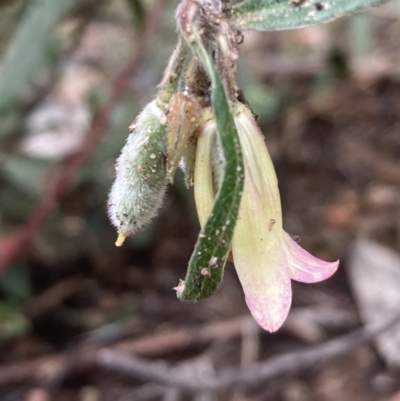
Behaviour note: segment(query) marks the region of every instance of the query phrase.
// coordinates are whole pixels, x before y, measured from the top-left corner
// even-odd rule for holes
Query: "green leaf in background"
[[[146,14],[146,10],[142,0],[127,0],[128,5],[131,9],[134,21],[134,23],[139,29],[143,27],[143,23],[145,19]]]
[[[372,20],[370,15],[366,14],[358,14],[360,15],[355,15],[348,21],[349,27],[349,38],[351,42],[352,52],[352,56],[358,61],[359,61],[367,57],[371,54],[373,41],[373,33]]]
[[[1,277],[0,282],[0,288],[5,295],[10,299],[18,301],[23,301],[29,299],[32,295],[32,287],[30,277],[27,269],[24,265],[18,264],[14,264],[11,268],[7,270],[5,274]]]
[[[345,14],[364,10],[382,3],[388,0],[323,0],[319,1],[311,0],[246,0],[233,7],[230,21],[235,28],[240,30],[253,29],[262,31],[275,30],[281,30],[299,28],[330,21]]]
[[[20,23],[16,34],[13,41],[10,46],[0,72],[0,113],[4,112],[12,106],[27,90],[28,85],[30,84],[40,70],[51,58],[49,57],[54,49],[53,47],[55,35],[55,30],[58,24],[80,1],[78,0],[64,0],[60,1],[48,0],[31,0]]]
[[[12,303],[0,302],[0,343],[2,343],[13,339],[20,338],[27,334],[30,331],[31,327],[30,321],[23,315],[19,311],[18,306]]]
[[[14,154],[6,159],[2,167],[3,176],[11,183],[22,190],[28,195],[33,198],[39,197],[45,190],[48,185],[48,180],[56,167],[56,164],[46,160],[19,154]]]
[[[205,49],[199,36],[196,43],[191,43],[193,49],[203,64],[211,78],[212,84],[212,104],[215,114],[218,132],[225,160],[225,167],[223,180],[218,192],[209,218],[200,233],[188,267],[184,289],[180,296],[181,300],[198,300],[211,296],[220,285],[222,281],[226,260],[231,247],[231,243],[236,222],[244,184],[244,168],[241,149],[237,132],[224,87],[209,55]],[[204,275],[204,268],[208,273]]]

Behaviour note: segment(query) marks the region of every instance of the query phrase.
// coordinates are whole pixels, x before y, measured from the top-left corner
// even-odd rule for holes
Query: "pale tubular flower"
[[[195,162],[194,179],[194,192],[197,212],[201,226],[204,226],[212,209],[214,198],[214,185],[212,163],[212,149],[215,148],[217,138],[216,123],[214,119],[210,119],[201,126],[197,142]]]
[[[234,111],[236,124],[242,149],[245,168],[245,185],[232,243],[232,249],[235,267],[244,291],[246,302],[252,315],[259,325],[268,331],[274,332],[284,323],[289,311],[292,297],[291,279],[306,283],[315,283],[328,278],[336,271],[339,262],[325,262],[311,255],[295,242],[282,228],[282,213],[277,178],[262,134],[249,110],[244,105],[236,105]],[[220,167],[213,158],[213,147],[218,146],[215,121],[209,121],[203,125],[198,138],[194,182],[195,198],[200,224],[204,225],[211,211],[215,192],[214,188],[216,172]]]

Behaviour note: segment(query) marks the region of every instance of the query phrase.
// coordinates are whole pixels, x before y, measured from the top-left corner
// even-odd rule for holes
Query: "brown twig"
[[[14,1],[15,0],[0,0],[0,7],[6,6],[10,3]]]
[[[243,369],[239,368],[223,368],[212,377],[184,377],[169,367],[141,359],[127,356],[109,349],[100,350],[97,357],[98,365],[104,369],[151,381],[171,387],[193,392],[202,391],[206,389],[214,391],[229,388],[235,385],[252,385],[289,374],[293,374],[321,363],[325,363],[335,358],[351,351],[355,348],[371,341],[378,335],[394,326],[400,319],[400,315],[385,322],[368,326],[338,338],[305,350],[277,356]]]
[[[43,197],[30,217],[20,230],[13,238],[3,241],[0,251],[0,274],[4,273],[8,267],[30,241],[48,215],[62,195],[66,191],[81,167],[106,130],[109,119],[114,109],[120,100],[129,90],[129,83],[132,77],[136,72],[146,54],[145,52],[149,39],[158,28],[161,15],[167,0],[157,0],[149,11],[149,15],[145,22],[143,34],[141,35],[140,44],[134,56],[114,82],[110,96],[107,102],[95,117],[92,124],[80,149],[60,173],[53,185]]]
[[[31,319],[35,318],[53,309],[54,309],[66,299],[70,297],[82,289],[84,285],[83,279],[76,276],[59,281],[39,295],[28,300],[21,310],[24,315]]]
[[[255,323],[250,317],[246,316],[226,321],[213,323],[200,327],[179,329],[156,333],[139,338],[122,341],[109,348],[120,354],[133,354],[144,357],[156,357],[183,350],[196,346],[204,345],[216,340],[226,341],[241,335],[243,324]],[[51,383],[59,378],[67,376],[68,372],[89,369],[96,364],[97,353],[102,347],[96,344],[89,348],[77,347],[75,351],[43,356],[33,360],[0,366],[0,387],[22,382]]]
[[[127,354],[144,354],[150,356],[155,356],[163,354],[167,350],[172,350],[177,351],[186,349],[196,344],[198,345],[210,342],[216,339],[223,341],[240,335],[244,323],[250,324],[254,324],[253,318],[247,317],[241,317],[223,322],[213,323],[200,328],[175,330],[168,332],[155,334],[141,338],[141,340],[121,342],[114,347],[115,351]]]

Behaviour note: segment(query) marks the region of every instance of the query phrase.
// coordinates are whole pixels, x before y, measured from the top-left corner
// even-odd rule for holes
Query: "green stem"
[[[178,91],[182,76],[188,61],[188,56],[190,55],[189,50],[185,42],[180,38],[174,51],[165,70],[163,79],[159,85],[158,103],[160,107],[167,105],[171,99],[174,94]]]

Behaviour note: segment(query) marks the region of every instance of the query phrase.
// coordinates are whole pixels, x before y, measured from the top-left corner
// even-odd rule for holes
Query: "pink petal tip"
[[[285,239],[289,249],[288,259],[291,278],[294,280],[305,283],[314,283],[322,281],[332,276],[336,271],[340,261],[330,262],[326,262],[315,257],[305,250],[298,244],[285,232]]]
[[[185,284],[183,283],[182,283],[177,286],[172,288],[175,290],[176,290],[177,294],[178,295],[182,294],[185,288]]]

